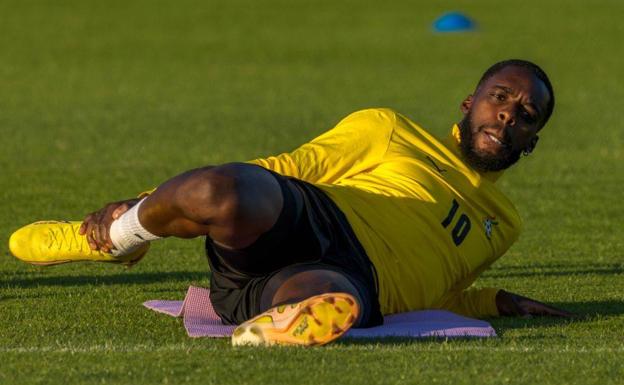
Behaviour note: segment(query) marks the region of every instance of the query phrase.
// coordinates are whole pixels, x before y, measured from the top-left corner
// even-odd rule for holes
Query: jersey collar
[[[460,149],[459,144],[461,141],[460,130],[458,125],[454,124],[452,128],[451,134],[444,140],[444,143],[470,170],[479,175],[484,179],[486,179],[492,182],[496,182],[503,174],[505,170],[498,171],[484,172],[480,172],[474,169],[466,163]]]

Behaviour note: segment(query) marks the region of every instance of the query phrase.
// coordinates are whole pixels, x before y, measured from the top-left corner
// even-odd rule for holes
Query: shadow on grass
[[[0,295],[0,304],[5,301],[9,301],[16,300],[21,301],[27,299],[34,299],[39,300],[43,298],[50,298],[54,296],[51,294],[46,294],[36,293],[38,294],[26,295]]]
[[[344,337],[332,343],[332,345],[341,346],[380,345],[387,345],[406,346],[418,344],[445,343],[449,341],[455,341],[460,344],[463,341],[474,341],[482,338],[476,337],[455,337],[451,338],[435,337],[410,338],[406,337],[382,337],[370,338],[360,337],[356,338],[352,337]]]
[[[525,266],[505,266],[497,267],[483,274],[484,277],[493,278],[527,277],[542,276],[552,276],[591,275],[612,275],[624,273],[624,265],[615,263],[608,264],[583,264],[579,265],[563,264],[556,264],[534,265],[529,264]]]
[[[624,314],[624,301],[620,300],[604,300],[600,301],[569,302],[563,302],[553,303],[554,306],[568,310],[576,314],[581,318],[586,317],[584,318],[602,315],[607,316],[620,315]]]
[[[130,272],[119,274],[98,276],[94,275],[43,276],[37,277],[28,277],[12,278],[0,281],[0,287],[15,287],[24,288],[44,286],[53,286],[66,287],[88,285],[125,285],[146,284],[158,282],[171,282],[192,281],[207,280],[209,276],[209,272],[183,271],[178,271],[174,272],[148,272],[136,273]]]

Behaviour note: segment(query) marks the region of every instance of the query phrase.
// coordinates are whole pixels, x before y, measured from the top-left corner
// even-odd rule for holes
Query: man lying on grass
[[[206,250],[211,270],[210,295],[215,309],[225,323],[240,324],[233,334],[233,344],[324,344],[334,340],[351,327],[368,327],[381,324],[385,314],[425,309],[445,309],[471,317],[548,315],[569,317],[570,313],[497,288],[470,288],[476,277],[507,251],[520,234],[521,220],[514,206],[494,184],[504,170],[535,149],[539,135],[554,109],[554,93],[547,75],[535,64],[517,59],[496,63],[484,73],[473,94],[461,102],[462,119],[445,139],[438,139],[404,116],[390,109],[368,109],[351,114],[329,131],[292,152],[248,162],[209,166],[189,171],[168,180],[144,198],[111,203],[79,222],[42,222],[24,227],[13,235],[9,245],[14,255],[30,263],[49,264],[80,260],[113,261],[128,264],[136,263],[146,252],[149,242],[171,236],[183,238],[206,237]]]

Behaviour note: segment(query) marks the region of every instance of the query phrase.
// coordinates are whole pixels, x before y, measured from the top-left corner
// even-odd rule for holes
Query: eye
[[[505,100],[506,99],[506,95],[502,93],[495,92],[490,94],[492,98],[499,102],[501,102]]]
[[[532,124],[536,122],[536,117],[534,116],[528,111],[526,109],[522,109],[521,111],[521,115],[526,122],[530,124]]]

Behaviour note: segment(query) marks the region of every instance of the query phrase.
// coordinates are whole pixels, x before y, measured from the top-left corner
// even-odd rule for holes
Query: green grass
[[[334,1],[106,1],[6,1],[0,1],[0,130],[3,143],[0,165],[0,384],[116,383],[129,384],[269,383],[273,384],[456,383],[622,383],[624,379],[624,254],[622,188],[624,184],[624,136],[621,107],[624,94],[622,2],[573,0],[392,2]],[[489,64],[510,57],[528,58],[542,64],[552,78],[557,94],[557,109],[535,152],[498,182],[517,205],[525,220],[525,230],[517,244],[478,281],[482,285],[494,285],[548,301],[587,316],[579,321],[491,319],[500,336],[491,340],[341,342],[318,349],[231,349],[227,340],[188,339],[180,321],[145,310],[140,303],[151,298],[181,299],[188,285],[208,285],[207,266],[200,240],[158,242],[143,263],[128,271],[115,266],[91,264],[39,268],[20,263],[7,253],[7,236],[18,227],[39,219],[79,219],[106,202],[132,196],[181,171],[198,166],[256,157],[289,150],[332,126],[347,113],[369,106],[392,106],[440,136],[460,117],[459,104]],[[478,33],[438,35],[430,32],[431,21],[444,10],[464,9],[480,23]]]

